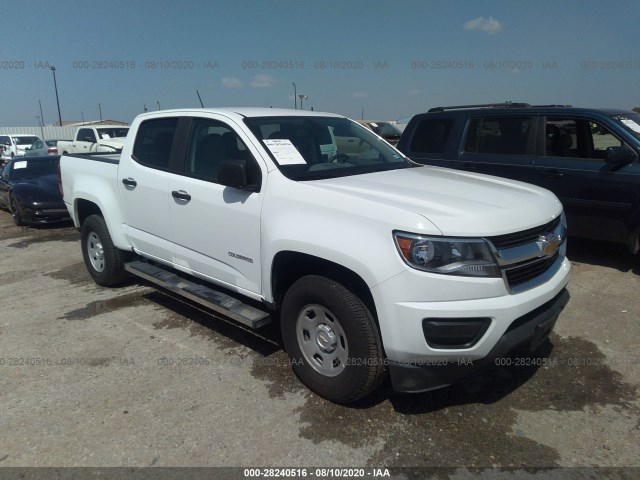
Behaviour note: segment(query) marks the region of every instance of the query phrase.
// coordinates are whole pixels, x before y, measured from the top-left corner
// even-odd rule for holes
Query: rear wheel
[[[14,222],[16,226],[23,226],[24,224],[20,210],[13,194],[10,194],[9,199],[9,208]]]
[[[119,284],[127,278],[127,273],[124,269],[124,262],[127,254],[114,246],[103,217],[96,215],[90,215],[83,223],[81,229],[81,244],[84,261],[87,269],[92,278],[98,285],[105,286],[111,286]]]
[[[306,276],[295,282],[289,289],[283,301],[281,316],[281,326],[284,345],[289,355],[294,371],[304,384],[319,395],[337,403],[349,403],[364,397],[373,391],[383,380],[386,372],[381,340],[377,326],[369,310],[359,297],[339,283],[321,276]]]

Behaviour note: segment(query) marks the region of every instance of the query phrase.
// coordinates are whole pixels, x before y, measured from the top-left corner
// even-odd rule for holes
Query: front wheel
[[[23,226],[24,222],[18,205],[13,194],[10,194],[9,199],[9,208],[14,222],[16,226]]]
[[[113,286],[119,284],[128,276],[124,268],[125,252],[116,248],[113,243],[104,220],[100,215],[90,215],[83,223],[81,229],[81,244],[84,261],[87,269],[92,278],[98,285],[105,286]]]
[[[306,386],[324,398],[339,403],[348,403],[363,398],[374,390],[384,378],[386,371],[381,339],[377,326],[369,310],[359,297],[339,283],[321,276],[305,276],[294,283],[287,292],[282,305],[281,326],[284,345],[296,374]]]

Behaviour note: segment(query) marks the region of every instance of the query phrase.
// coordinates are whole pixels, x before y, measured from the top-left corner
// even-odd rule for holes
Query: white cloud
[[[357,91],[353,93],[353,97],[355,98],[359,98],[360,99],[368,97],[368,95],[366,92],[362,91]]]
[[[482,16],[468,21],[464,25],[464,29],[469,30],[479,30],[489,34],[496,34],[502,30],[502,26],[500,22],[492,17],[486,18]]]
[[[251,87],[258,88],[265,88],[272,87],[276,81],[274,78],[269,75],[265,74],[259,74],[254,76],[254,78],[250,84]]]
[[[225,87],[230,88],[242,88],[244,84],[242,81],[237,78],[233,77],[226,77],[222,78],[222,83]]]

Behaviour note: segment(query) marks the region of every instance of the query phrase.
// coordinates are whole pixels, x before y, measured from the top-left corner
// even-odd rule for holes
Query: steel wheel
[[[334,402],[349,403],[364,397],[375,389],[384,379],[386,374],[384,352],[375,320],[364,302],[355,294],[336,281],[323,276],[309,275],[300,278],[290,286],[283,300],[280,318],[283,343],[290,359],[293,370],[303,383],[316,393]]]
[[[323,306],[316,304],[310,304],[302,308],[298,316],[296,324],[296,333],[299,346],[306,360],[318,373],[330,377],[336,376],[343,372],[348,362],[348,344],[343,328],[335,315]]]
[[[91,215],[83,221],[81,229],[81,243],[84,262],[90,275],[97,284],[103,286],[113,286],[119,284],[128,276],[124,268],[124,261],[129,257],[129,253],[122,251],[115,247],[112,240],[105,222],[101,216],[97,215]]]
[[[96,272],[102,272],[105,266],[104,255],[104,249],[101,241],[95,231],[91,231],[87,237],[87,251],[89,260],[92,266]]]

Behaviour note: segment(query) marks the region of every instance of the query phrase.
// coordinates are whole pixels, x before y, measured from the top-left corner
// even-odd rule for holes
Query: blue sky
[[[38,125],[40,98],[46,125],[58,120],[51,66],[55,65],[63,120],[98,119],[100,102],[103,118],[130,122],[147,105],[148,109],[198,107],[197,89],[206,106],[294,106],[292,81],[296,83],[297,93],[307,95],[303,107],[358,117],[392,120],[424,111],[431,106],[504,101],[627,108],[640,106],[640,53],[637,45],[640,5],[637,0],[605,2],[588,0],[544,1],[492,0],[314,0],[180,0],[110,0],[95,1],[2,0],[3,19],[0,31],[0,126]]]

